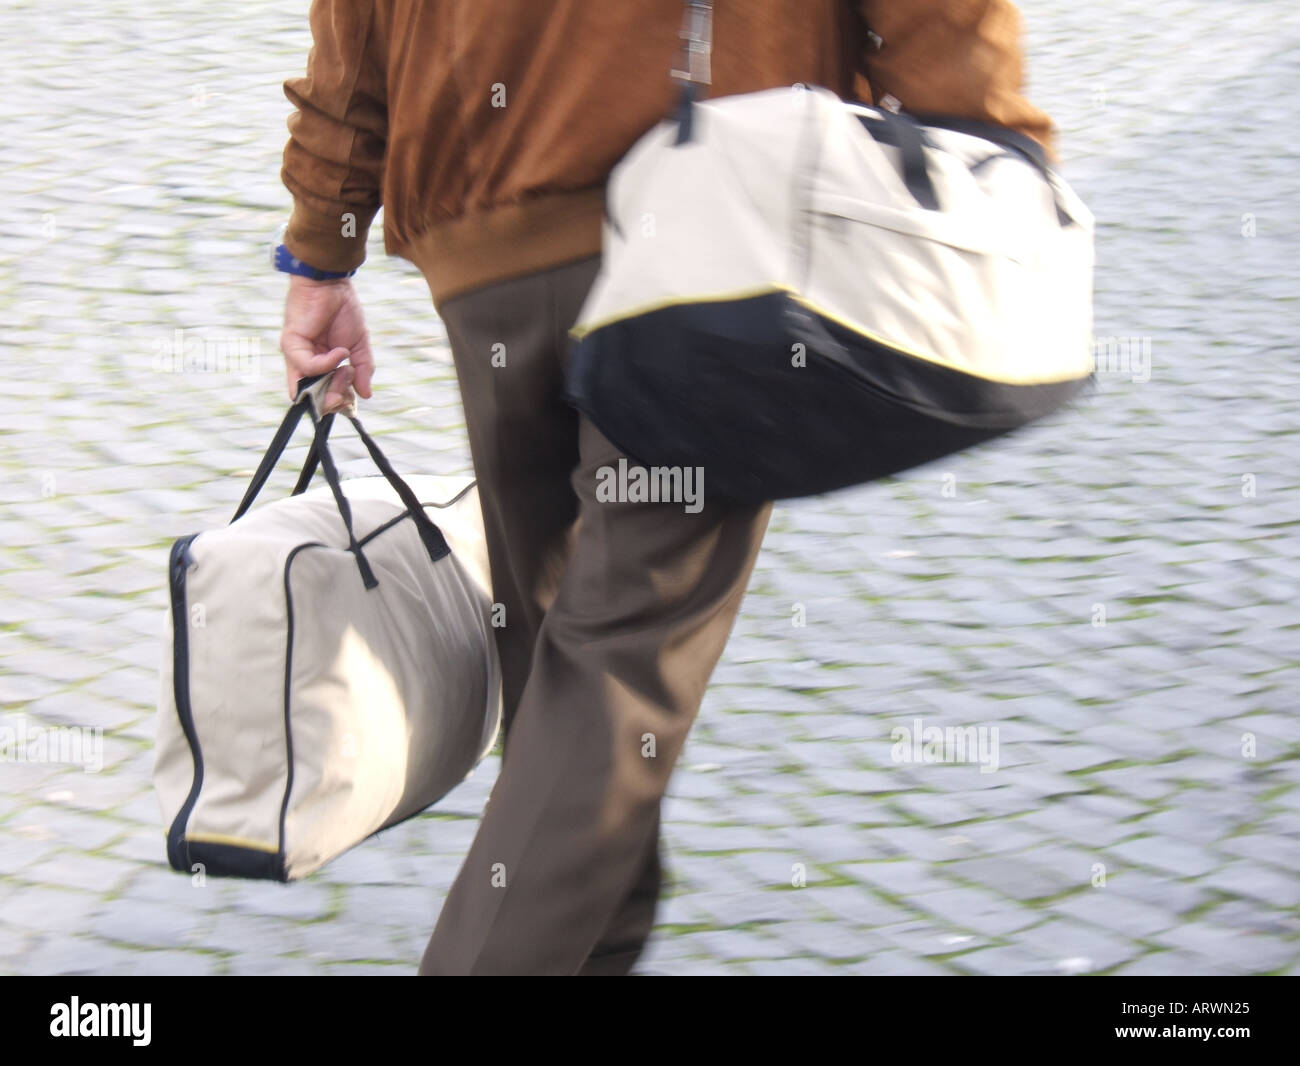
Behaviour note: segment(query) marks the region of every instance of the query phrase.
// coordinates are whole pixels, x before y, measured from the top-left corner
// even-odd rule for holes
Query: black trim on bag
[[[206,874],[286,882],[288,878],[285,870],[283,853],[273,853],[234,845],[203,841],[189,841],[187,847],[193,863],[202,863]]]
[[[625,453],[645,466],[702,467],[713,497],[748,503],[812,495],[896,474],[1013,431],[1064,404],[1090,379],[1086,376],[1042,384],[1014,384],[984,379],[910,355],[837,324],[791,300],[783,291],[743,300],[677,305],[604,326],[586,335],[572,353],[564,395]],[[790,342],[803,340],[807,362],[797,369],[790,365]]]
[[[294,610],[290,584],[290,573],[292,564],[298,553],[307,548],[328,546],[315,541],[297,546],[291,550],[286,558],[283,571],[283,583],[286,610],[287,630],[284,672],[283,714],[286,751],[286,775],[279,822],[279,852],[284,866],[287,862],[286,844],[286,828],[287,810],[293,786],[295,771],[291,717],[292,662],[294,643]]]
[[[190,561],[189,546],[198,534],[192,534],[174,541],[169,556],[169,583],[171,603],[173,638],[173,697],[183,733],[190,747],[194,768],[191,790],[168,830],[167,849],[169,864],[178,871],[189,872],[188,855],[185,850],[185,826],[196,802],[202,785],[204,770],[201,750],[193,717],[189,689],[189,626],[186,590],[186,578]]]

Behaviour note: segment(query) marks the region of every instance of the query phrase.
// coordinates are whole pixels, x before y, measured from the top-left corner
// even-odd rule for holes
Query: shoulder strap
[[[698,86],[711,84],[712,21],[713,7],[712,0],[686,0],[686,8],[679,36],[683,42],[677,62],[671,72],[673,79]]]
[[[712,0],[687,0],[682,26],[679,33],[682,43],[677,60],[669,75],[681,84],[681,90],[676,118],[678,131],[675,143],[680,145],[690,141],[693,133],[694,102],[705,95],[705,88],[711,84],[712,25],[713,5]]]

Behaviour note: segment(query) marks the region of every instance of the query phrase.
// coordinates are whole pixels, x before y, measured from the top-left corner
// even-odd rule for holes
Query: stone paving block
[[[425,848],[438,855],[457,854],[463,856],[468,851],[478,827],[478,818],[444,817],[419,817],[411,822],[410,835]],[[448,813],[439,809],[439,815]]]
[[[364,926],[369,924],[380,923],[397,927],[417,927],[425,930],[426,939],[437,918],[443,899],[442,894],[417,884],[376,884],[348,887],[346,899],[338,920]]]
[[[802,824],[793,824],[797,820],[792,816],[784,835],[792,833],[802,835],[805,829],[814,827],[824,829],[842,828],[845,832],[860,836],[865,841],[870,840],[870,832],[862,826],[900,826],[908,824],[906,816],[897,810],[887,798],[862,796],[843,793],[814,795],[793,790],[786,802],[793,815],[802,814]]]
[[[114,968],[112,976],[176,976],[187,977],[212,975],[220,970],[220,960],[212,956],[194,952],[158,950],[134,952]]]
[[[755,889],[793,887],[800,871],[800,857],[790,852],[769,850],[738,853],[730,858],[733,869],[746,871],[752,878]],[[805,860],[802,870],[806,878],[808,874]]]
[[[138,864],[134,875],[122,891],[123,897],[148,905],[155,902],[203,913],[210,913],[229,909],[240,882],[236,879],[212,877],[201,877],[196,873],[175,871],[164,863],[155,861],[144,864]]]
[[[419,959],[409,957],[399,945],[395,931],[382,927],[346,924],[337,922],[318,922],[301,925],[300,929],[306,945],[301,957],[310,965],[321,965],[342,962],[361,962],[410,965],[412,969],[418,967]]]
[[[1070,805],[1101,817],[1121,822],[1129,820],[1139,815],[1150,813],[1150,807],[1129,797],[1094,793],[1069,798]],[[1188,799],[1180,795],[1179,802],[1184,804]]]
[[[321,966],[298,958],[261,954],[254,950],[249,950],[238,954],[226,961],[222,973],[234,976],[288,976],[293,977],[322,975],[327,971]]]
[[[1162,774],[1155,766],[1130,766],[1121,768],[1101,769],[1081,775],[1089,788],[1102,787],[1113,793],[1147,803],[1162,799],[1170,794],[1174,787],[1169,782],[1167,772]]]
[[[867,831],[841,825],[792,826],[787,828],[778,839],[769,841],[770,844],[778,844],[796,860],[808,863],[833,863],[859,861],[873,858],[872,839]]]
[[[1246,860],[1239,860],[1206,872],[1200,883],[1215,890],[1261,902],[1279,908],[1300,908],[1300,881],[1294,869],[1285,872]]]
[[[1021,778],[1001,772],[994,775],[980,775],[985,780],[998,779],[998,786],[967,794],[967,799],[976,813],[975,817],[990,817],[1010,824],[1009,817],[1042,809],[1049,801],[1044,798],[1042,789],[1025,789]],[[969,825],[953,826],[953,831],[964,831],[973,827]]]
[[[805,976],[835,976],[843,973],[844,968],[817,958],[778,958],[780,959],[754,960],[749,962],[747,967],[750,973],[756,976],[792,977]]]
[[[124,971],[138,950],[109,944],[92,936],[57,933],[43,936],[22,961],[24,973],[46,976],[84,975],[93,976],[115,976]]]
[[[1217,963],[1232,966],[1244,973],[1266,973],[1284,969],[1300,955],[1300,939],[1281,940],[1273,936],[1242,933],[1239,929],[1222,927],[1207,920],[1180,924],[1162,932],[1153,938],[1154,942],[1165,947],[1202,954]]]
[[[924,976],[952,976],[952,971],[935,962],[895,950],[875,954],[865,959],[848,963],[841,967],[841,972],[848,975],[863,976],[897,976],[901,977]]]
[[[945,865],[945,874],[962,881],[971,882],[992,890],[996,894],[1024,902],[1040,898],[1055,896],[1078,885],[1078,879],[1073,872],[1062,871],[1053,867],[1033,864],[1019,856],[972,858]]]
[[[673,836],[674,848],[684,851],[705,852],[753,851],[771,848],[774,842],[770,831],[758,827],[733,823],[729,824],[713,825],[686,823],[678,827]]]
[[[412,976],[412,968],[404,964],[365,964],[346,962],[328,964],[326,968],[327,974],[339,976],[385,976],[389,977]]]
[[[811,883],[799,892],[808,904],[820,907],[824,912],[857,925],[875,927],[907,920],[913,916],[907,909],[884,901],[863,887],[856,885],[846,886],[840,885],[830,886]]]
[[[1052,960],[1054,965],[1075,973],[1093,973],[1111,968],[1134,959],[1142,950],[1130,940],[1122,938],[1104,930],[1058,918],[1016,933],[1016,945],[1041,956]]]
[[[418,884],[430,863],[378,846],[378,841],[372,838],[363,842],[330,862],[320,873],[321,879],[329,883],[355,886],[395,884]]]
[[[1257,901],[1248,899],[1235,899],[1221,902],[1208,913],[1200,916],[1217,925],[1240,929],[1251,933],[1270,934],[1283,939],[1300,937],[1300,915],[1293,909],[1270,910],[1260,907]]]
[[[1179,877],[1199,877],[1215,869],[1223,861],[1204,848],[1165,837],[1148,836],[1117,844],[1108,849],[1108,853],[1129,864],[1149,867]]]
[[[306,941],[300,925],[272,918],[240,914],[236,912],[224,912],[217,915],[193,946],[212,952],[229,953],[236,957],[249,953],[273,952],[277,954],[305,951]]]
[[[33,884],[78,889],[104,896],[116,891],[136,873],[137,867],[133,863],[66,850],[55,853],[39,863],[25,867],[17,873],[23,880]]]
[[[250,881],[236,883],[228,894],[229,906],[242,913],[290,919],[301,922],[315,921],[326,917],[334,911],[332,894],[324,883],[307,881],[286,884]]]
[[[1037,831],[1040,840],[1044,837],[1064,838],[1089,848],[1104,849],[1120,841],[1139,834],[1140,830],[1136,824],[1121,822],[1089,813],[1071,799],[1028,814],[1016,820],[1016,824],[1026,831]]]
[[[1115,971],[1116,976],[1177,977],[1196,976],[1237,976],[1246,972],[1233,965],[1215,960],[1195,953],[1165,950],[1153,952],[1131,962],[1125,964]]]
[[[1200,882],[1179,881],[1166,875],[1108,863],[1105,890],[1182,915],[1186,914],[1216,900],[1216,896],[1210,887]]]
[[[1227,839],[1220,839],[1216,845],[1220,851],[1239,857],[1252,863],[1278,867],[1284,871],[1294,871],[1300,869],[1300,837],[1288,837],[1258,833],[1251,833]]]
[[[916,859],[931,863],[971,856],[979,851],[973,840],[956,829],[908,826],[904,827],[883,827],[871,831],[871,837],[877,844],[876,852],[882,858]]]
[[[712,902],[706,907],[702,901],[704,894],[699,891],[691,890],[688,886],[674,885],[677,890],[674,894],[661,896],[657,908],[655,918],[657,926],[702,925],[717,925],[717,918],[714,908],[718,905]],[[726,892],[718,895],[724,895],[729,899],[739,899],[748,894],[739,892]]]
[[[39,838],[30,836],[12,835],[10,827],[13,820],[5,824],[4,832],[0,836],[0,876],[11,876],[19,874],[30,867],[58,853],[59,845],[49,837]]]
[[[910,900],[924,893],[943,891],[953,887],[943,876],[944,867],[912,860],[883,860],[874,862],[836,864],[836,870],[856,883],[870,886],[892,896]]]
[[[993,941],[981,933],[960,930],[928,916],[924,916],[907,921],[876,928],[872,932],[907,956],[915,958],[934,956],[945,956],[952,953],[989,946]]]
[[[1000,946],[995,945],[959,955],[949,960],[947,965],[965,974],[980,976],[1046,976],[1058,973],[1052,962],[1016,947]]]
[[[682,823],[709,824],[721,821],[720,808],[714,803],[668,794],[662,802],[661,813],[663,822],[676,825]],[[783,824],[789,818],[789,809],[785,805],[775,804],[764,796],[752,797],[755,806],[768,812],[766,817],[773,817],[773,824]],[[747,806],[752,798],[746,797]]]
[[[1181,920],[1177,913],[1122,896],[1106,888],[1100,887],[1073,895],[1052,905],[1052,911],[1056,915],[1120,933],[1132,939],[1148,940],[1154,934],[1169,928]]]
[[[3,903],[0,901],[0,971],[7,975],[17,975],[20,971],[19,967],[24,963],[30,947],[38,936],[34,931],[8,924],[4,918]]]
[[[969,887],[961,887],[923,894],[908,902],[917,909],[927,913],[956,930],[976,932],[986,938],[1004,937],[1035,923],[1040,920],[1040,911]]]
[[[105,903],[98,907],[90,931],[106,940],[138,947],[167,948],[191,948],[204,946],[204,939],[213,922],[211,916],[202,911],[172,904],[152,903],[147,906],[133,900],[121,898]]]
[[[663,970],[657,971],[660,975],[713,977],[726,976],[740,976],[747,975],[751,972],[747,967],[732,961],[716,959],[693,959],[674,962],[671,971]]]
[[[1026,753],[1028,763],[1042,766],[1057,773],[1068,774],[1096,767],[1116,759],[1115,751],[1098,745],[1104,743],[1092,728],[1086,732],[1087,742],[1074,740],[1032,744]]]
[[[1234,827],[1231,816],[1221,811],[1215,811],[1173,806],[1134,823],[1130,828],[1144,834],[1172,837],[1179,841],[1196,846],[1203,846],[1217,842],[1228,843],[1222,840]]]
[[[15,882],[3,902],[3,912],[0,919],[11,926],[46,933],[60,933],[64,935],[93,926],[104,907],[101,894],[48,886],[19,885]]]
[[[788,955],[788,947],[778,940],[758,932],[731,930],[695,932],[680,934],[676,937],[681,943],[684,958],[705,958],[721,960],[725,962],[740,960],[782,958]]]
[[[800,920],[766,927],[766,932],[786,945],[792,954],[808,954],[828,960],[860,958],[889,949],[887,942],[869,930],[852,927],[841,921],[824,921]]]

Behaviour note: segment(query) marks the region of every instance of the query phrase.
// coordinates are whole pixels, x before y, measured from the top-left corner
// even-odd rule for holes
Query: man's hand
[[[280,346],[285,358],[289,397],[294,400],[300,379],[338,370],[331,382],[322,407],[322,413],[329,413],[347,405],[353,400],[352,387],[364,398],[370,398],[374,363],[360,301],[349,279],[318,281],[290,274]]]

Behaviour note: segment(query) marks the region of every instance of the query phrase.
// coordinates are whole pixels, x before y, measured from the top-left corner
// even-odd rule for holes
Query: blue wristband
[[[294,275],[302,276],[318,281],[340,279],[353,276],[359,268],[344,272],[334,272],[319,270],[304,263],[292,255],[284,244],[280,243],[275,249],[273,255],[273,267],[278,271]]]

